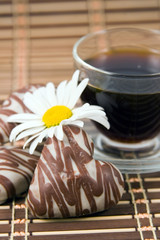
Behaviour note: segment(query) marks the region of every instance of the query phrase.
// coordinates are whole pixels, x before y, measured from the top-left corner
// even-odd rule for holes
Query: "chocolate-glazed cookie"
[[[39,161],[36,168],[28,193],[28,204],[31,211],[35,217],[50,218],[61,218],[77,216],[81,216],[105,210],[117,203],[121,197],[123,192],[123,179],[121,174],[116,167],[109,163],[94,160],[92,156],[94,147],[92,141],[85,131],[72,125],[68,126],[64,126],[63,129],[65,136],[63,141],[58,141],[55,137],[48,139],[44,147]]]
[[[40,153],[36,152],[32,155],[28,154],[28,150],[24,150],[20,148],[12,146],[3,146],[5,147],[0,147],[0,204],[20,194],[25,192],[28,188],[34,172],[34,170],[39,159]]]
[[[0,142],[1,144],[9,141],[9,136],[11,131],[15,126],[15,124],[13,123],[8,123],[7,120],[8,117],[13,114],[20,113],[30,112],[24,104],[23,101],[24,94],[27,92],[33,92],[42,85],[38,85],[31,85],[27,87],[25,87],[12,93],[8,99],[4,101],[1,108],[0,109]]]

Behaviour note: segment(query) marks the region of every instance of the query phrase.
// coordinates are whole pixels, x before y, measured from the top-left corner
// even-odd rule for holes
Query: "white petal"
[[[68,107],[71,109],[74,107],[80,97],[82,93],[86,87],[88,83],[89,79],[85,78],[87,79],[82,80],[74,92],[71,93],[71,96],[73,97],[71,97],[69,102],[68,103]]]
[[[79,74],[79,70],[76,70],[73,74],[72,79],[68,82],[67,87],[68,94],[69,93],[73,93],[76,89],[78,84]]]
[[[24,144],[23,147],[24,150],[26,146],[29,142],[30,142],[35,138],[39,136],[41,134],[39,133],[35,135],[34,135],[28,139],[27,140]]]
[[[64,134],[63,131],[62,125],[61,124],[55,127],[55,135],[58,140],[62,141],[63,139]]]
[[[75,121],[74,121],[69,124],[74,125],[75,125],[81,128],[83,128],[84,124],[84,122],[82,121],[77,121],[79,120]]]
[[[40,120],[41,118],[41,116],[35,114],[29,113],[23,113],[19,114],[14,114],[9,117],[8,117],[7,121],[10,122],[15,122],[20,123],[30,120],[28,121],[33,120]]]
[[[99,106],[95,105],[91,105],[87,103],[83,105],[72,110],[73,113],[76,114],[80,114],[84,112],[96,110],[100,111],[98,110],[100,110],[105,113],[103,108]]]
[[[85,110],[87,110],[90,106],[90,104],[89,103],[85,103],[85,104],[79,107],[72,109],[72,113],[75,113],[73,114],[78,113],[80,112],[80,113],[84,111]]]
[[[92,116],[96,116],[94,117],[101,116],[106,117],[106,114],[104,112],[95,110],[91,110],[93,111],[86,111],[79,113],[78,114],[74,113],[74,117],[75,115],[77,119],[88,118]]]
[[[57,104],[59,105],[63,105],[65,101],[65,92],[67,81],[65,81],[67,80],[63,81],[58,85],[56,93],[57,95]]]
[[[95,121],[98,122],[107,128],[109,128],[110,127],[107,117],[105,113],[101,107],[87,104],[84,105],[78,108],[73,109],[72,112],[73,114],[71,118],[70,119],[71,121],[78,119],[87,118]]]
[[[25,105],[34,113],[40,115],[44,114],[44,110],[42,106],[41,101],[38,101],[37,97],[36,99],[34,95],[35,94],[32,94],[28,92],[24,95],[24,100],[23,100]],[[37,89],[36,91],[38,91]]]
[[[48,137],[52,138],[54,136],[55,132],[55,127],[51,127],[48,131]]]
[[[94,111],[96,112],[85,112],[81,114],[77,114],[77,117],[76,114],[74,115],[75,119],[85,119],[83,118],[91,119],[97,122],[98,122],[104,126],[105,126],[108,130],[110,126],[107,118],[105,114],[101,111],[96,111],[98,112]]]
[[[76,90],[78,83],[79,74],[79,70],[76,70],[73,75],[71,81],[68,82],[66,86],[65,93],[65,100],[64,105],[70,108],[69,105],[69,103],[73,101],[74,99],[74,94]]]
[[[13,141],[19,133],[25,130],[30,128],[35,127],[43,126],[45,124],[41,121],[35,120],[36,121],[31,121],[20,124],[14,128],[11,132],[10,137],[10,141]]]
[[[46,87],[41,87],[43,88],[39,88],[37,91],[36,90],[33,94],[35,98],[38,102],[40,105],[41,109],[43,112],[43,113],[47,111],[50,107],[50,104],[48,103],[47,94]]]
[[[66,119],[61,122],[62,127],[64,125],[76,125],[80,127],[83,127],[84,126],[84,122],[79,120],[75,120],[75,117],[74,119],[72,118],[68,118],[70,119]]]
[[[88,117],[93,115],[97,116],[101,115],[99,116],[106,116],[106,114],[103,109],[104,108],[100,108],[102,107],[86,104],[78,108],[73,109],[72,111],[73,115],[76,118],[74,119],[88,118]]]
[[[88,104],[84,106],[84,109],[86,110],[89,109],[87,110],[94,109],[104,111],[104,108],[100,106],[94,105],[90,105]]]
[[[108,129],[110,128],[110,125],[107,119],[107,118],[99,116],[90,116],[92,117],[87,117],[90,119],[95,121],[99,123]]]
[[[55,106],[53,105],[57,105],[57,98],[55,92],[55,88],[54,84],[50,82],[50,84],[49,82],[46,86],[47,96],[48,101],[50,105],[50,107]]]
[[[76,87],[78,83],[80,71],[78,70],[76,70],[73,74],[71,82],[72,82],[72,86],[73,84],[75,88]]]
[[[24,131],[17,136],[16,141],[17,141],[26,137],[40,132],[45,129],[45,126],[41,126],[43,127],[39,127],[28,129]]]
[[[45,137],[46,137],[47,131],[48,130],[43,130],[45,131],[42,131],[38,137],[32,142],[29,149],[29,153],[32,154],[33,154],[33,153],[36,148],[39,142],[40,144]]]

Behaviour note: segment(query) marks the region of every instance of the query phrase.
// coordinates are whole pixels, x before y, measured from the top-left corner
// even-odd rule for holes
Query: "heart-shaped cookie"
[[[19,148],[12,146],[3,146],[5,147],[0,147],[0,204],[13,197],[25,192],[28,188],[34,172],[34,170],[39,159],[40,153],[35,151],[34,155],[30,155],[27,150],[23,150]]]
[[[63,141],[59,141],[54,137],[48,139],[44,147],[37,165],[28,193],[28,204],[31,211],[35,217],[50,218],[57,218],[79,216],[85,215],[105,210],[118,202],[122,195],[124,186],[123,177],[116,167],[109,163],[94,160],[92,156],[93,152],[94,146],[92,141],[85,131],[77,127],[72,125],[68,126],[64,126],[63,129],[65,136]]]

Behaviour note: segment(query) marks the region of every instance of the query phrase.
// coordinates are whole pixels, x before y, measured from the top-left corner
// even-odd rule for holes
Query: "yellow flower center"
[[[58,106],[54,106],[47,110],[44,114],[42,118],[42,120],[45,124],[46,127],[49,128],[53,126],[55,126],[59,125],[61,121],[69,118],[73,115],[71,110],[67,107],[62,105],[56,105]]]

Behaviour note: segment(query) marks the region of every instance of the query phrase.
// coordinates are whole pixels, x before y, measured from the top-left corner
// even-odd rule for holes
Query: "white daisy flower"
[[[88,83],[89,79],[85,79],[81,81],[79,85],[78,84],[79,71],[77,70],[73,75],[71,81],[62,81],[56,89],[53,83],[48,83],[45,87],[41,87],[32,93],[27,92],[24,96],[24,104],[34,113],[30,113],[14,114],[8,118],[8,122],[13,122],[20,123],[12,131],[10,135],[10,141],[17,141],[26,137],[29,137],[27,141],[25,142],[24,147],[32,141],[29,150],[30,154],[33,153],[38,144],[42,142],[44,138],[50,137],[51,138],[55,135],[58,140],[63,141],[63,125],[73,124],[83,128],[84,123],[81,119],[87,118],[98,122],[107,128],[109,128],[108,120],[105,113],[102,108],[98,106],[94,106],[87,103],[80,107],[74,108],[80,96],[86,87]]]

